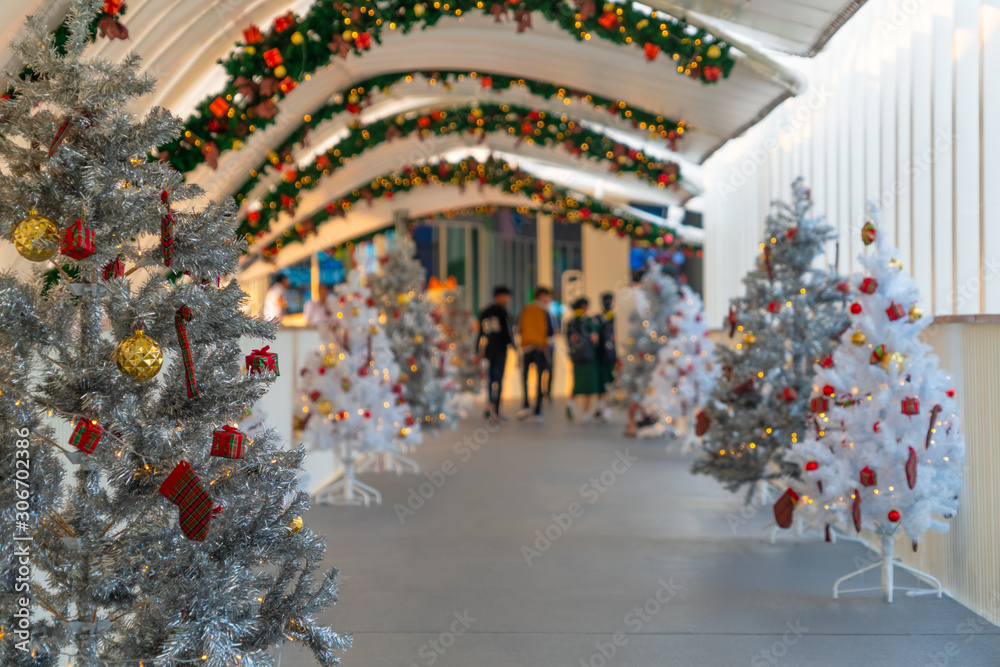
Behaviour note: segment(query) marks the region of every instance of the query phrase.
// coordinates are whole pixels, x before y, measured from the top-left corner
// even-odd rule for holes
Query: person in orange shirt
[[[541,422],[543,418],[541,412],[543,396],[543,374],[551,372],[551,361],[549,357],[550,339],[553,334],[552,320],[549,314],[548,307],[551,301],[551,289],[539,285],[535,290],[535,299],[523,308],[519,320],[520,342],[522,354],[523,408],[518,414],[518,419],[526,419],[531,413],[528,391],[529,366],[535,365],[537,375],[534,414],[535,420]]]

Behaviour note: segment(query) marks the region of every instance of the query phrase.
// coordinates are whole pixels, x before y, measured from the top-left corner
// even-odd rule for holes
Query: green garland
[[[568,190],[515,168],[503,160],[492,158],[482,164],[470,158],[457,163],[442,162],[436,165],[399,170],[374,179],[369,184],[331,202],[305,220],[298,222],[260,252],[266,258],[271,257],[287,245],[302,242],[320,226],[331,219],[344,216],[354,206],[363,200],[371,204],[375,199],[389,198],[408,192],[418,187],[433,184],[450,184],[462,188],[491,186],[512,194],[525,194],[532,198],[540,208],[552,214],[555,221],[573,223],[586,222],[598,228],[616,231],[621,237],[628,236],[645,245],[652,244],[660,246],[674,242],[674,231],[663,227],[657,227],[626,214],[618,214],[600,202],[584,196],[572,197]],[[260,224],[259,211],[248,216],[248,226],[256,231]],[[262,229],[245,235],[249,245],[266,232]]]
[[[524,26],[524,17],[536,12],[582,41],[597,37],[618,44],[636,44],[652,60],[662,51],[679,73],[711,83],[729,75],[735,62],[729,53],[730,45],[680,20],[651,18],[627,4],[604,5],[602,13],[591,0],[582,0],[579,12],[565,0],[524,0],[488,3],[481,0],[455,0],[426,4],[403,0],[353,0],[354,4],[337,0],[318,0],[301,20],[290,13],[278,19],[266,36],[252,26],[245,31],[246,44],[222,63],[230,77],[221,93],[202,101],[186,124],[184,137],[205,152],[208,162],[216,160],[219,151],[232,147],[228,125],[239,142],[248,134],[273,122],[277,103],[300,82],[307,81],[316,70],[328,63],[333,53],[345,57],[352,52],[359,55],[381,41],[384,28],[406,32],[435,25],[441,18],[460,16],[472,12],[496,15],[511,8],[519,17],[519,29]],[[221,145],[211,140],[214,129],[225,125]]]
[[[378,90],[387,94],[391,86],[421,77],[431,84],[447,88],[467,78],[478,80],[484,88],[500,91],[520,87],[544,99],[579,99],[592,104],[595,110],[606,111],[614,117],[629,121],[637,128],[648,131],[651,138],[664,139],[673,144],[692,128],[683,122],[675,121],[623,102],[541,81],[486,72],[451,71],[447,72],[405,72],[384,74],[361,81],[339,95],[340,101],[331,103],[304,117],[303,123],[269,154],[268,159],[274,165],[277,158],[290,163],[294,147],[302,142],[319,124],[345,112],[357,114],[369,105],[373,93]],[[205,161],[205,153],[201,147],[212,142],[219,151],[239,148],[249,133],[249,124],[215,119],[200,130],[208,133],[199,135],[189,127],[183,136],[164,146],[160,153],[180,172],[190,172]],[[235,195],[241,201],[256,185],[267,163],[250,172],[250,178],[237,189]],[[190,119],[187,124],[191,126],[198,119]]]
[[[565,116],[551,117],[545,112],[519,106],[487,104],[462,107],[417,116],[388,118],[366,126],[354,126],[347,136],[300,171],[290,167],[283,170],[284,177],[262,200],[262,209],[253,229],[245,220],[238,231],[243,234],[269,228],[271,220],[282,210],[293,210],[301,192],[318,187],[322,179],[372,147],[403,137],[414,135],[421,137],[468,133],[480,137],[493,133],[505,133],[536,144],[547,146],[561,145],[575,155],[610,163],[612,169],[632,173],[656,186],[667,187],[679,179],[679,168],[675,163],[656,161],[595,131],[590,132]],[[275,166],[282,164],[275,155],[273,159]]]

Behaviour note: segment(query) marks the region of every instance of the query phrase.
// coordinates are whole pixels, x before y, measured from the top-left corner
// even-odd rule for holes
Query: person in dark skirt
[[[576,412],[576,397],[581,397],[581,413],[585,422],[590,420],[590,397],[599,393],[599,384],[597,358],[597,348],[600,339],[594,318],[587,316],[588,300],[581,297],[573,303],[573,318],[567,323],[566,336],[569,355],[573,364],[573,386],[572,397],[567,407],[567,415],[570,420],[574,419]]]
[[[606,396],[609,387],[613,385],[615,379],[614,375],[617,363],[617,353],[615,336],[614,307],[614,295],[608,291],[601,295],[603,313],[595,316],[595,325],[598,331],[599,339],[596,356],[598,380],[598,405],[594,417],[608,422],[610,416],[610,408],[606,403]]]

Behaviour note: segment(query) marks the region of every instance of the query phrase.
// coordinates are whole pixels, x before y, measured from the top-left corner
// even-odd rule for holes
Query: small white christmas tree
[[[330,300],[331,318],[321,329],[322,346],[308,357],[300,372],[307,418],[302,429],[303,436],[313,449],[332,450],[345,468],[344,477],[315,494],[320,503],[366,504],[380,501],[379,492],[355,479],[355,461],[360,454],[394,452],[403,444],[416,444],[421,438],[419,426],[410,414],[399,381],[400,372],[380,323],[380,315],[370,289],[362,284],[360,274],[355,270],[350,273],[346,282],[336,287]]]
[[[861,571],[883,567],[882,588],[891,602],[893,587],[893,545],[898,533],[905,532],[915,550],[927,530],[948,531],[947,520],[957,512],[965,449],[952,382],[927,344],[918,338],[931,319],[922,316],[917,285],[896,259],[897,253],[879,229],[880,213],[873,205],[861,235],[867,247],[859,259],[865,272],[852,280],[851,324],[832,354],[832,364],[817,368],[812,397],[810,427],[787,456],[802,469],[802,478],[786,496],[786,508],[805,505],[829,523],[873,532],[880,537],[883,560]],[[922,578],[936,584],[935,579],[907,568]]]
[[[388,252],[382,260],[378,274],[369,278],[375,301],[384,316],[384,325],[392,351],[401,370],[400,381],[412,415],[424,430],[456,425],[457,415],[454,409],[455,382],[445,354],[447,347],[439,323],[440,317],[425,291],[426,273],[416,257],[416,244],[410,236],[402,235],[388,240]]]
[[[714,344],[708,336],[709,331],[704,318],[702,300],[688,285],[682,285],[676,311],[670,316],[668,324],[669,342],[658,352],[658,361],[650,380],[651,393],[642,401],[646,412],[657,416],[662,429],[676,432],[678,421],[684,420],[684,434],[679,439],[682,450],[692,449],[697,441],[695,433],[695,416],[710,397],[718,374],[718,368],[714,361]]]
[[[650,382],[657,364],[659,351],[668,343],[668,319],[675,309],[678,299],[677,282],[663,270],[663,266],[651,260],[641,281],[636,300],[636,308],[629,323],[629,335],[625,342],[623,359],[617,387],[621,395],[620,400],[627,404],[635,402],[641,403],[651,390]]]

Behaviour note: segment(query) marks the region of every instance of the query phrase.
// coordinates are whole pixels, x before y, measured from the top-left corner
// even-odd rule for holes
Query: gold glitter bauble
[[[301,531],[304,526],[304,522],[301,516],[297,516],[291,522],[288,527],[292,533],[296,533]]]
[[[162,366],[163,358],[159,346],[156,341],[145,335],[141,329],[135,331],[133,335],[126,339],[118,346],[117,355],[117,365],[120,371],[141,382],[148,380],[156,376]]]
[[[424,338],[422,335],[418,334],[413,338],[413,342],[418,345],[423,343],[424,342]]]
[[[860,329],[854,332],[851,338],[851,342],[856,346],[860,346],[864,345],[867,341],[867,337]]]
[[[351,312],[350,310],[352,317],[357,317],[360,313],[360,308],[356,307],[352,307]]]
[[[331,401],[325,399],[318,402],[317,407],[318,412],[322,415],[332,415],[334,407]]]
[[[748,332],[744,335],[744,339],[747,344],[750,345],[754,344],[757,341],[755,336],[752,332]]]
[[[890,354],[885,355],[881,361],[881,367],[888,372],[890,362],[896,362],[897,372],[901,372],[906,358],[905,356],[899,352],[893,352]]]
[[[370,327],[370,334],[372,335],[376,335],[380,332],[378,327],[374,325]]]
[[[322,361],[323,366],[327,368],[332,368],[336,366],[338,362],[338,357],[336,351],[329,351],[323,356]]]
[[[16,249],[22,256],[31,261],[38,262],[44,261],[52,257],[58,250],[60,246],[60,234],[58,229],[52,221],[37,215],[37,211],[32,210],[29,217],[20,222],[16,227],[13,233],[13,241]]]
[[[918,305],[914,305],[908,312],[910,322],[915,322],[920,319],[923,315],[923,311]]]
[[[411,301],[409,294],[405,293],[402,293],[397,296],[398,303],[403,304],[407,304]]]

